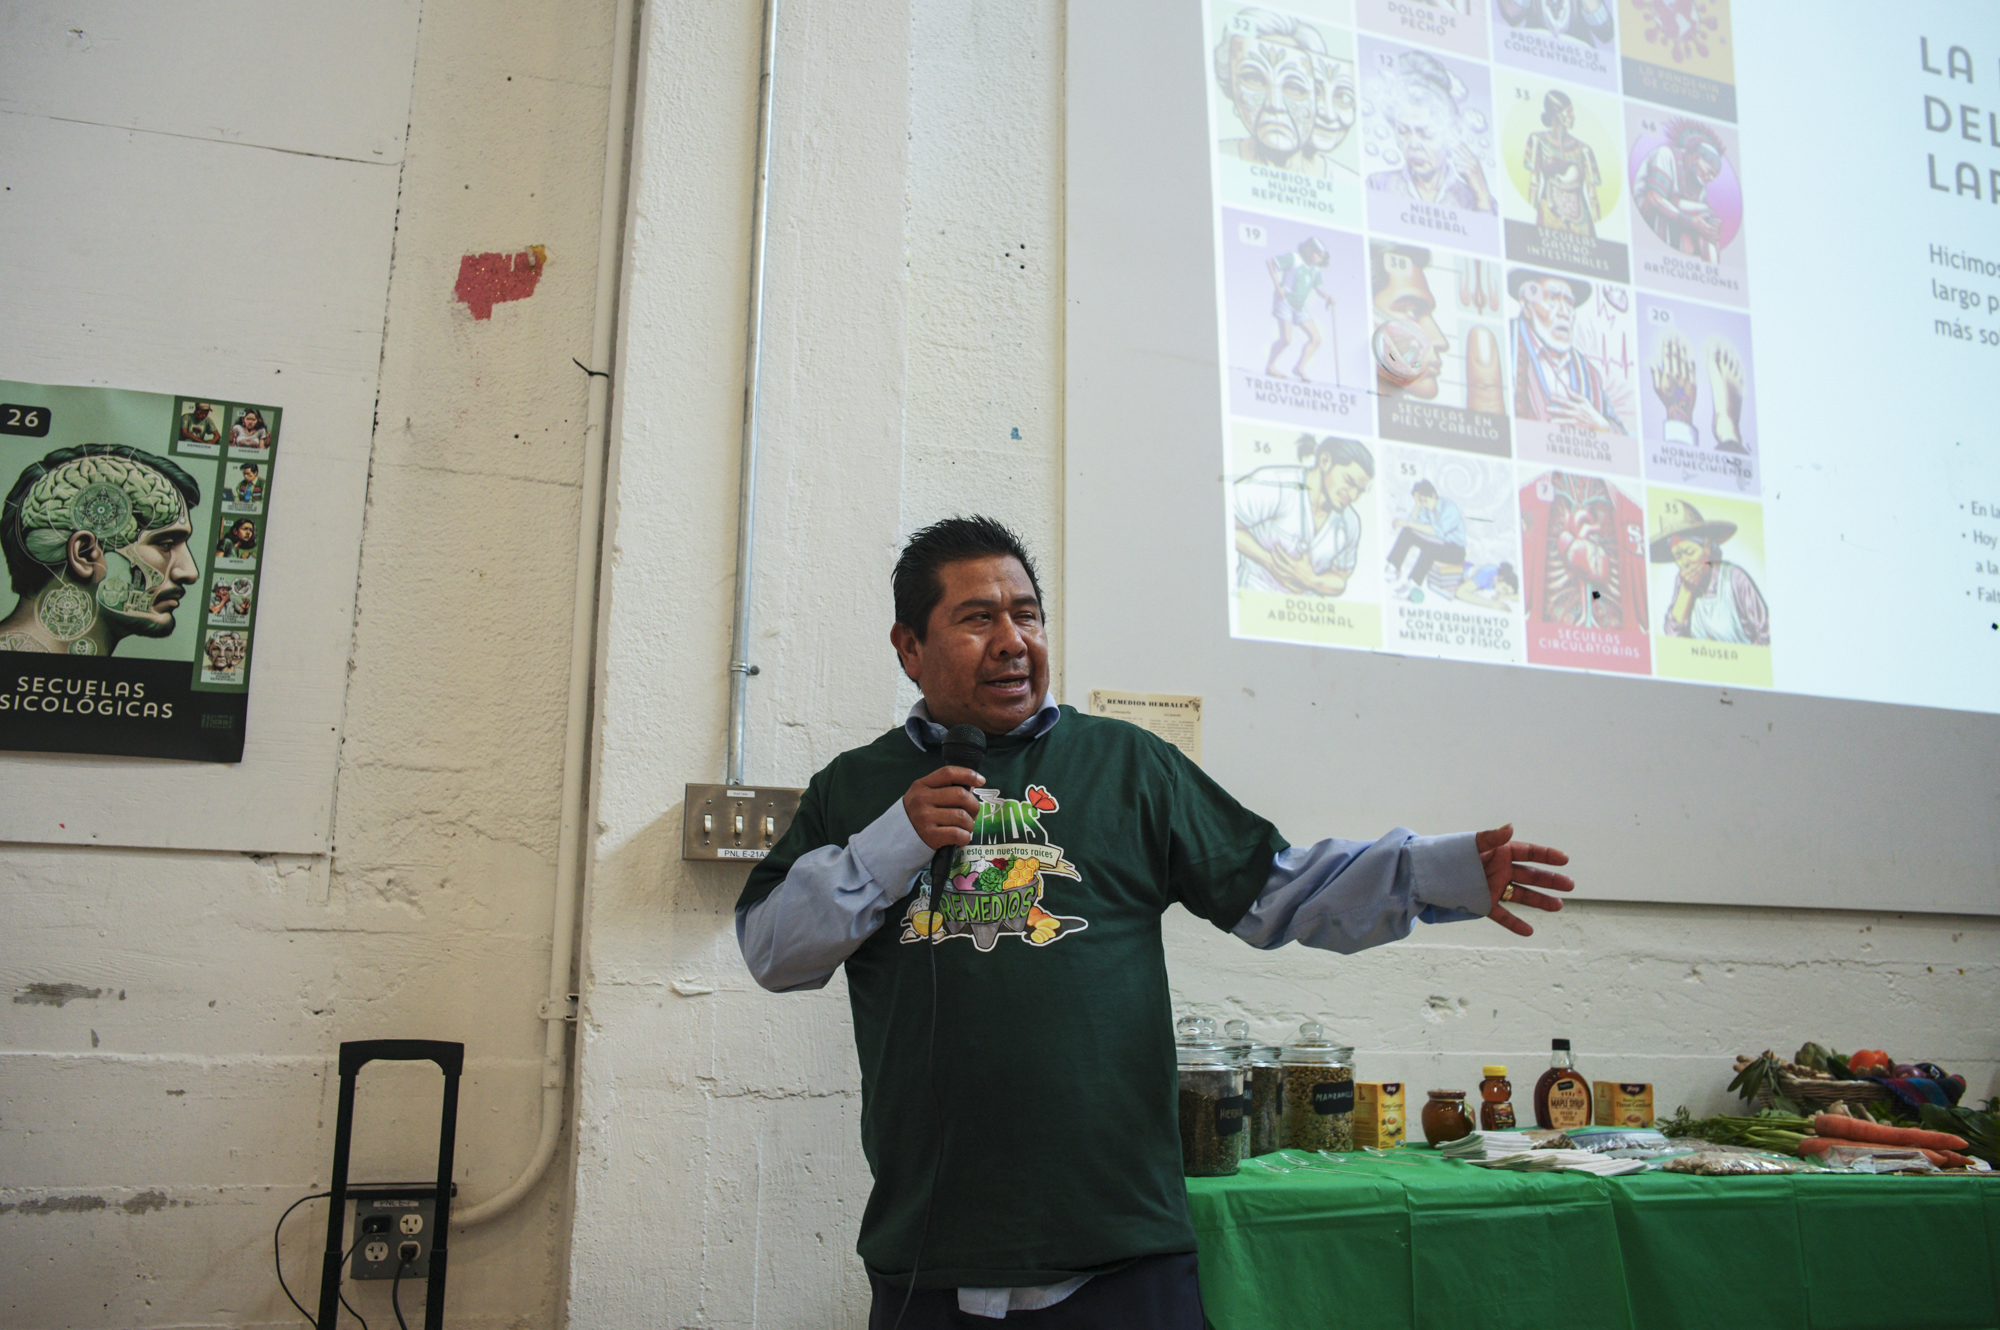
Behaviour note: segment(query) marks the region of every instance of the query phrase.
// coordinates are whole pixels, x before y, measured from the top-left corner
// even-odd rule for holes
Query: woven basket
[[[1785,1096],[1806,1109],[1819,1109],[1837,1102],[1888,1102],[1895,1097],[1885,1085],[1873,1080],[1798,1080],[1780,1071],[1777,1075],[1779,1089]],[[1771,1106],[1767,1090],[1761,1089],[1754,1102],[1758,1109]]]

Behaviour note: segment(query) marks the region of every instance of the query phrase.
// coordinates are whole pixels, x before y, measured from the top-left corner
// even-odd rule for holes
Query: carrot
[[[1954,1151],[1926,1149],[1922,1151],[1931,1162],[1941,1167],[1959,1167],[1970,1168],[1974,1165],[1969,1157]]]
[[[1963,1138],[1950,1134],[1914,1128],[1901,1128],[1828,1114],[1818,1114],[1814,1120],[1814,1130],[1820,1135],[1877,1145],[1910,1148],[1926,1148],[1944,1150],[1963,1150],[1967,1143]]]
[[[1807,1137],[1798,1144],[1797,1151],[1803,1157],[1813,1157],[1826,1152],[1835,1146],[1845,1143],[1835,1137]]]

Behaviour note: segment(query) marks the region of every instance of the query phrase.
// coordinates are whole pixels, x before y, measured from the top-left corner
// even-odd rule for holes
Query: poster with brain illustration
[[[8,577],[0,617],[0,749],[241,761],[282,408],[210,397],[0,381],[0,539]]]

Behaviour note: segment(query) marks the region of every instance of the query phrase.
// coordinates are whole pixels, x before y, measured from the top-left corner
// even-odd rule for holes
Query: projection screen
[[[1202,694],[1207,766],[1296,838],[1515,822],[1584,855],[1597,894],[1636,899],[2000,912],[2000,201],[2000,18],[1989,4],[1795,6],[1710,0],[1297,0],[1290,3],[1071,1],[1068,51],[1065,682],[1073,698],[1097,687]]]

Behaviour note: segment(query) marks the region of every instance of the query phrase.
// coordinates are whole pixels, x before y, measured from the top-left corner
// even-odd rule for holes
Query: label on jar
[[[1312,1096],[1313,1106],[1316,1114],[1325,1115],[1352,1113],[1355,1103],[1354,1081],[1324,1082],[1314,1086]]]
[[[1244,1127],[1248,1104],[1247,1096],[1238,1095],[1220,1098],[1216,1102],[1216,1131],[1218,1136],[1227,1137],[1240,1133]]]
[[[1574,1076],[1562,1076],[1550,1083],[1547,1099],[1549,1115],[1552,1127],[1558,1129],[1587,1126],[1591,1124],[1592,1108],[1590,1091],[1582,1079]]]

